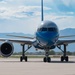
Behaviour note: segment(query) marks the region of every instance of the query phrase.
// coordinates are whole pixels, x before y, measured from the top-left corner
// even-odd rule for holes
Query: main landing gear
[[[61,62],[65,61],[68,62],[69,60],[68,56],[66,56],[66,46],[68,46],[64,44],[64,50],[62,50],[59,46],[58,48],[63,52],[63,56],[61,56]]]
[[[45,50],[45,56],[43,60],[45,62],[51,62],[51,58],[49,56],[49,50]]]
[[[25,52],[29,50],[32,46],[28,46],[28,47],[25,51],[25,44],[21,44],[22,48],[22,56],[20,57],[20,61],[21,63],[24,59],[27,63],[27,56],[25,56]]]

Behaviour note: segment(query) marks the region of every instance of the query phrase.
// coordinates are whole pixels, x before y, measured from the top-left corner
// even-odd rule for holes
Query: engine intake
[[[2,44],[0,48],[0,52],[3,57],[8,57],[12,55],[14,50],[13,44],[10,42],[6,42]]]

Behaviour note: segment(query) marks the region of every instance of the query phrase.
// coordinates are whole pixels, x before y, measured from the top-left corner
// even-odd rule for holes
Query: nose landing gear
[[[49,56],[49,50],[45,50],[45,56],[43,60],[45,62],[51,62],[51,58]]]

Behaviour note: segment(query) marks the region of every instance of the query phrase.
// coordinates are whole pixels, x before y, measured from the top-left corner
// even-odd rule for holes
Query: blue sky
[[[40,16],[41,15],[40,8],[40,4],[41,0],[35,0],[37,1],[33,0],[0,0],[0,32],[22,32],[28,34],[34,34],[34,33],[36,30],[39,25],[40,27],[40,21],[41,23]],[[56,23],[59,28],[59,30],[61,30],[67,28],[75,28],[75,0],[44,0],[44,16],[45,20],[50,20]]]

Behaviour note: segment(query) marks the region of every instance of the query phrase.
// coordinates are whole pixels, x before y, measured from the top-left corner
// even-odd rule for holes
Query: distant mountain
[[[22,36],[34,36],[30,34],[18,33],[12,32],[14,33],[0,33],[0,38],[3,38],[1,37],[6,38],[11,38],[11,36],[6,36],[9,35],[15,35],[19,36],[17,35]]]
[[[75,28],[66,28],[68,29],[60,30],[60,35],[75,35]]]
[[[75,28],[66,28],[68,29],[60,30],[60,36],[75,35]],[[35,35],[21,33],[0,33],[0,38],[15,38],[13,37],[7,36],[8,34],[15,35],[28,36],[33,36]],[[14,51],[16,52],[20,52],[22,49],[21,45],[19,44],[14,44]],[[75,51],[75,44],[71,44],[67,46],[67,50],[69,51],[73,51],[71,52]],[[33,47],[28,51],[31,52],[36,52],[35,48]],[[66,39],[75,39],[75,37],[71,37],[73,38],[63,38]],[[60,50],[56,48],[56,49],[53,50],[58,51]],[[1,41],[0,45],[2,43]]]

